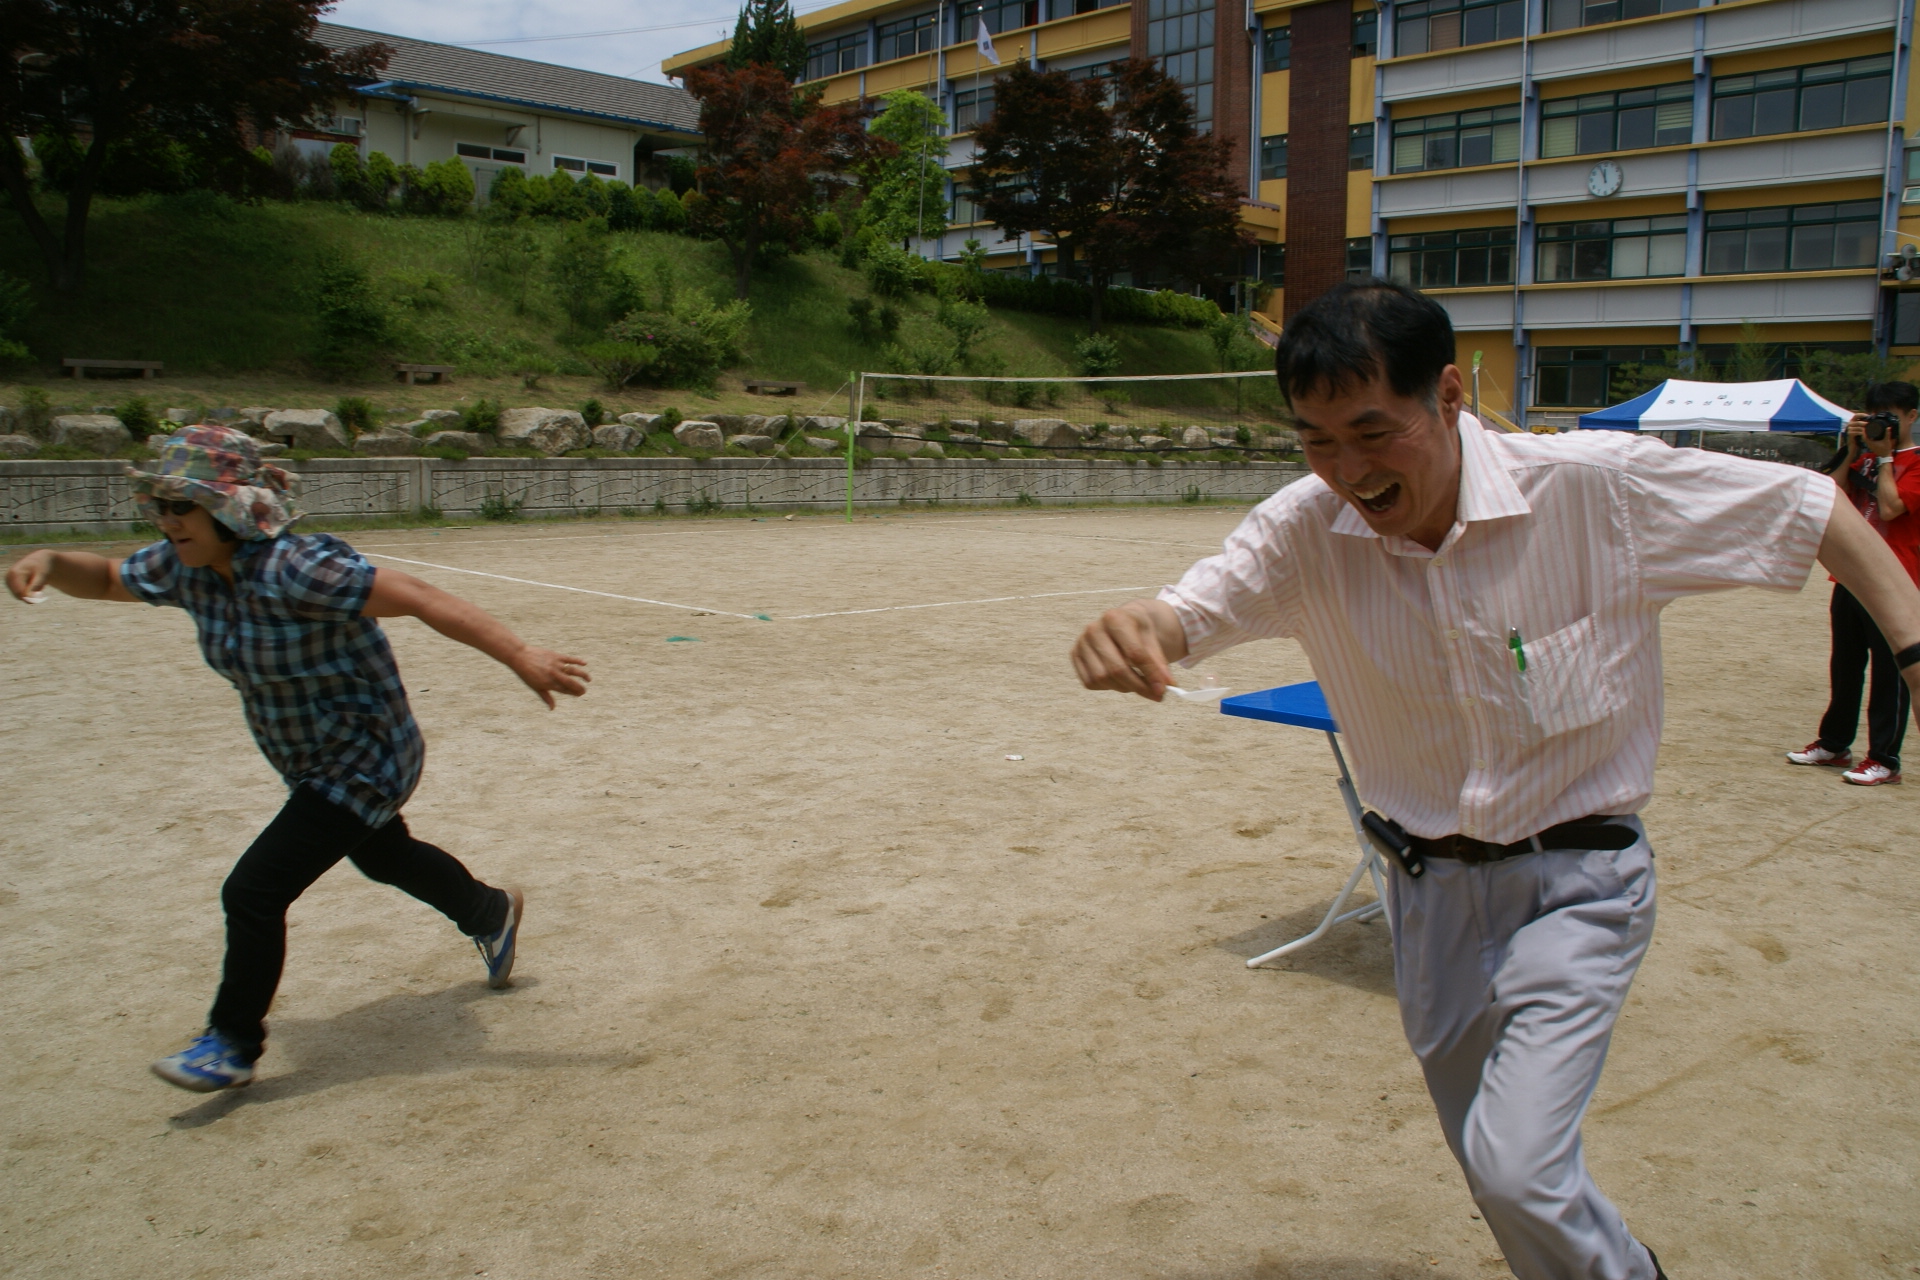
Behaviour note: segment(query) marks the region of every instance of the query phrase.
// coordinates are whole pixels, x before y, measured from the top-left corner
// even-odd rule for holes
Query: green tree
[[[552,251],[547,264],[547,272],[572,325],[577,326],[599,306],[605,293],[610,269],[610,247],[605,223],[596,220],[568,226],[560,242]]]
[[[793,14],[788,0],[747,0],[739,12],[727,61],[729,67],[739,69],[754,64],[768,65],[778,70],[789,83],[797,83],[804,74],[808,55],[805,35]]]
[[[947,119],[938,105],[917,89],[898,89],[883,96],[885,107],[872,123],[869,133],[895,145],[896,153],[878,163],[869,177],[869,193],[860,211],[862,221],[886,241],[903,244],[910,237],[928,238],[943,235],[947,226],[946,172],[941,162],[946,153]]]
[[[211,176],[246,175],[256,129],[303,123],[349,95],[354,81],[375,76],[392,52],[378,43],[336,53],[316,38],[316,24],[328,0],[0,0],[0,45],[6,50],[6,72],[0,75],[0,185],[38,250],[55,290],[75,292],[84,284],[88,214],[116,149],[144,135],[171,139],[191,148]],[[15,139],[43,134],[84,145],[67,184],[63,226],[56,232],[36,203],[28,160]]]

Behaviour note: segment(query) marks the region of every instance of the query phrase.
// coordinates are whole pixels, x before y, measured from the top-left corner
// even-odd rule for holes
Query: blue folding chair
[[[1339,744],[1336,727],[1318,682],[1310,681],[1222,699],[1220,706],[1224,714],[1324,731],[1339,769],[1338,786],[1362,854],[1319,926],[1307,934],[1246,962],[1250,969],[1315,942],[1336,924],[1369,920],[1384,913],[1385,892],[1382,859],[1367,837],[1362,822],[1362,809]],[[1377,900],[1354,910],[1342,912],[1364,873],[1371,876]]]

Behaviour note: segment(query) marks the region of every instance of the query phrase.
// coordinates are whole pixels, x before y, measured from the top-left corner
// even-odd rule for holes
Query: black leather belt
[[[1633,845],[1640,837],[1638,832],[1609,815],[1590,815],[1545,829],[1528,838],[1505,844],[1497,844],[1458,834],[1435,838],[1407,836],[1408,844],[1421,858],[1448,858],[1471,864],[1485,864],[1535,852],[1557,850],[1623,850]]]

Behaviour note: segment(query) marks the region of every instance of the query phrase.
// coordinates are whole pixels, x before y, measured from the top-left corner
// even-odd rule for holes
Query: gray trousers
[[[1651,1256],[1630,1234],[1617,1208],[1596,1188],[1584,1161],[1579,1127],[1604,1065],[1612,1029],[1655,925],[1655,875],[1645,832],[1624,851],[1548,851],[1477,866],[1433,858],[1417,881],[1395,871],[1389,878],[1389,909],[1398,996],[1406,1035],[1421,1064],[1447,1141],[1513,1273],[1522,1280],[1654,1280]]]

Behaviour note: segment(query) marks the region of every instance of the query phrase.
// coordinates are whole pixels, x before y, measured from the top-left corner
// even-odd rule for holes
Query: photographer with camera
[[[1867,612],[1845,587],[1835,582],[1831,604],[1830,703],[1819,725],[1819,737],[1802,750],[1786,753],[1791,763],[1841,768],[1844,781],[1858,785],[1901,783],[1900,753],[1911,705],[1909,690],[1896,665],[1891,648]],[[1870,385],[1865,398],[1867,411],[1854,414],[1845,429],[1845,440],[1827,469],[1916,582],[1920,585],[1920,452],[1913,443],[1914,423],[1920,415],[1920,391],[1906,381]],[[1862,685],[1871,664],[1868,698],[1869,752],[1864,760],[1854,766],[1851,748],[1858,726]]]

